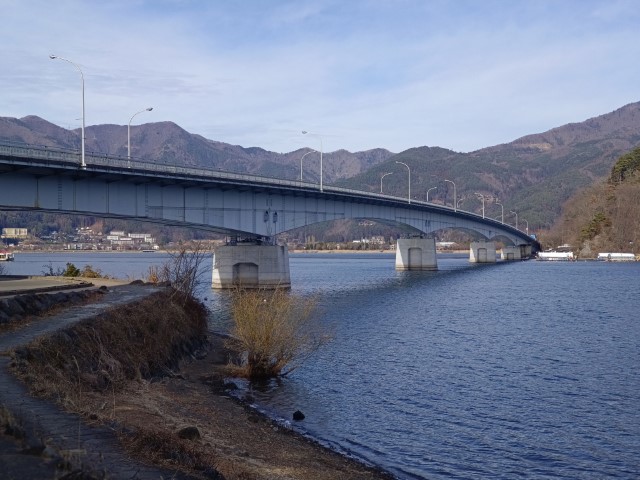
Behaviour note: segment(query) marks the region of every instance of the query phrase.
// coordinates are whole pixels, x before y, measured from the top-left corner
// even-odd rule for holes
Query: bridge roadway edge
[[[19,330],[0,334],[0,406],[4,406],[17,420],[27,437],[26,442],[28,446],[37,449],[44,446],[44,439],[60,451],[82,452],[81,463],[96,472],[108,471],[108,478],[138,479],[187,478],[175,472],[143,464],[129,457],[120,446],[114,431],[106,427],[88,426],[76,415],[64,411],[58,406],[49,401],[31,396],[26,388],[9,370],[10,359],[7,352],[26,343],[39,336],[52,333],[71,324],[96,315],[108,307],[135,302],[160,290],[160,287],[130,284],[110,288],[103,301],[90,304],[71,307],[57,315],[27,325]],[[0,467],[16,457],[15,446],[9,446],[3,438],[0,444]],[[35,462],[38,457],[29,455],[29,462]],[[27,479],[28,477],[14,477]]]
[[[452,207],[387,195],[327,185],[320,192],[317,185],[306,182],[150,162],[96,154],[88,156],[86,168],[79,169],[77,152],[26,145],[0,144],[0,206],[11,210],[40,211],[134,219],[157,223],[198,229],[250,238],[268,238],[290,230],[325,221],[343,219],[370,219],[381,223],[403,226],[426,235],[445,228],[451,228],[471,231],[487,240],[504,239],[515,245],[531,244],[534,252],[540,249],[539,243],[523,231],[498,221]]]

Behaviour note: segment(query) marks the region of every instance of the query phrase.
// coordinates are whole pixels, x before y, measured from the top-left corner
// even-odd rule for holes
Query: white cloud
[[[603,114],[638,99],[638,72],[634,65],[640,51],[637,30],[638,15],[631,1],[498,2],[400,0],[391,2],[286,1],[192,2],[147,0],[99,2],[29,0],[24,2],[0,0],[5,27],[0,32],[0,55],[4,66],[0,81],[2,116],[37,115],[66,127],[79,117],[79,77],[73,66],[47,58],[51,52],[81,64],[86,80],[87,124],[126,123],[134,112],[151,105],[155,110],[135,119],[144,122],[171,120],[190,131],[219,141],[286,152],[308,144],[311,140],[299,134],[302,129],[321,133],[326,151],[345,148],[351,151],[379,147],[396,151],[427,144],[465,151],[509,141],[517,137]]]

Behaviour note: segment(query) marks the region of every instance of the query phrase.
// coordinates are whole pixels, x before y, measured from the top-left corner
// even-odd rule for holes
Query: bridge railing
[[[289,180],[256,175],[228,172],[202,167],[195,168],[174,164],[163,163],[90,152],[85,155],[85,163],[89,166],[94,166],[176,175],[208,179],[218,179],[306,188],[314,190],[318,188],[318,184],[296,180]],[[64,162],[80,168],[81,155],[77,151],[43,146],[36,146],[20,144],[0,144],[0,154],[11,156]],[[407,200],[400,197],[339,187],[324,185],[324,190],[329,192],[371,197],[402,202]],[[415,204],[433,205],[415,200]]]

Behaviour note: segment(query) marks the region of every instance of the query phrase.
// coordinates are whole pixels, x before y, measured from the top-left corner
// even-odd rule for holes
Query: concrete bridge
[[[231,236],[229,244],[215,250],[213,287],[224,288],[240,283],[249,286],[290,286],[287,246],[275,244],[277,234],[308,225],[340,219],[366,219],[397,227],[406,236],[397,241],[396,268],[400,270],[437,270],[433,233],[448,228],[463,230],[479,241],[471,243],[470,262],[491,263],[496,261],[496,239],[507,246],[502,251],[503,260],[519,260],[539,249],[539,245],[525,233],[509,225],[466,211],[405,198],[329,186],[309,183],[141,161],[103,155],[86,155],[84,168],[78,152],[24,145],[0,144],[0,210],[31,210],[140,220],[212,231]]]

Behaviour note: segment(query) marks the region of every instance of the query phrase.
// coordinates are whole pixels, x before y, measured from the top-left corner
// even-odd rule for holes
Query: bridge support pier
[[[395,267],[396,270],[437,270],[436,248],[434,238],[410,238],[406,239],[397,239]]]
[[[469,259],[470,263],[496,263],[496,250],[495,243],[491,241],[481,241],[479,242],[471,242],[470,247],[470,257]]]
[[[280,245],[272,245],[243,244],[239,245],[226,245],[215,248],[214,262],[212,276],[212,289],[225,289],[238,287],[245,288],[264,288],[268,289],[283,288],[291,288],[290,278],[288,247]]]
[[[501,251],[501,259],[504,261],[516,261],[522,259],[521,250],[520,246],[504,246]]]

